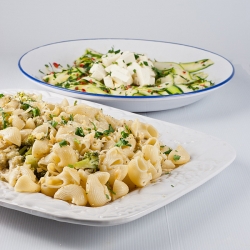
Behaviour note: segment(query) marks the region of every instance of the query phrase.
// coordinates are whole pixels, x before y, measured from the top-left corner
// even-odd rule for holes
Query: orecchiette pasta
[[[164,145],[159,140],[159,133],[152,125],[144,123],[138,120],[118,120],[113,117],[106,115],[99,109],[88,106],[82,103],[69,104],[68,100],[64,99],[61,104],[55,104],[44,102],[41,97],[33,94],[17,93],[15,96],[0,94],[0,179],[9,183],[16,192],[40,192],[53,198],[58,199],[80,206],[89,206],[98,207],[125,196],[136,188],[143,187],[159,177],[164,173],[168,173],[180,165],[186,163],[190,160],[190,156],[180,144],[174,149]]]

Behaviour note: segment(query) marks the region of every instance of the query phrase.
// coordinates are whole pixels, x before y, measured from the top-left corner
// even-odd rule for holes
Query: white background
[[[227,85],[199,102],[180,109],[142,114],[158,119],[178,124],[216,136],[232,144],[237,152],[237,158],[227,169],[205,184],[190,193],[166,206],[142,218],[130,223],[118,226],[101,228],[82,226],[56,222],[0,207],[0,238],[1,250],[12,249],[136,249],[206,250],[229,249],[235,250],[250,249],[250,164],[249,142],[250,112],[249,96],[250,88],[250,2],[246,0],[219,0],[201,1],[196,0],[154,1],[131,0],[113,1],[48,0],[38,1],[24,0],[20,1],[10,0],[0,0],[0,88],[35,88],[20,72],[17,65],[18,59],[29,50],[44,44],[67,40],[86,38],[135,38],[175,42],[203,48],[224,56],[234,64],[235,76]]]

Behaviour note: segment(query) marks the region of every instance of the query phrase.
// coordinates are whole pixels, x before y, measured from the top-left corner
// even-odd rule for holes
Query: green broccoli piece
[[[31,168],[31,171],[32,169],[37,179],[40,180],[46,173],[46,171],[39,168],[38,163],[39,159],[34,157],[33,155],[26,155],[25,158],[25,162],[26,164],[30,164]]]
[[[37,170],[39,169],[35,169],[34,172],[34,173],[38,180],[40,180],[43,176],[44,178],[44,176],[46,173],[47,172],[43,170],[39,171]]]
[[[38,164],[38,160],[40,160],[36,158],[32,155],[27,155],[25,159],[25,163],[28,164],[32,165],[31,166],[31,169],[35,170],[36,168],[37,170]]]
[[[68,166],[77,169],[85,169],[89,170],[93,173],[99,170],[99,156],[98,152],[86,152],[84,155],[82,160],[73,164],[71,164]]]
[[[33,145],[35,141],[35,137],[34,136],[30,134],[23,142],[22,144],[26,146],[32,146]]]

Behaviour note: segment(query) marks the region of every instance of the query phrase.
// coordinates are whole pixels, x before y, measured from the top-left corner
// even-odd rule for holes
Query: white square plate
[[[121,224],[129,222],[139,218],[171,202],[198,187],[216,175],[232,163],[236,156],[235,150],[227,143],[219,139],[194,130],[158,120],[135,114],[125,111],[82,100],[78,101],[88,105],[103,109],[103,112],[119,119],[138,119],[143,122],[151,124],[158,129],[160,136],[160,140],[165,144],[173,148],[180,144],[184,146],[191,156],[190,162],[174,170],[168,175],[164,175],[155,182],[143,188],[135,190],[124,197],[108,204],[102,207],[97,208],[76,206],[60,200],[53,199],[40,193],[28,194],[30,193],[17,193],[6,183],[0,180],[0,205],[23,212],[42,217],[59,221],[84,225],[97,226],[109,226]],[[42,94],[45,101],[57,103],[62,101],[65,97],[58,94],[44,91],[32,90],[28,90],[29,93]],[[2,90],[1,93],[15,94],[18,90]],[[69,102],[73,103],[75,99],[68,97]]]

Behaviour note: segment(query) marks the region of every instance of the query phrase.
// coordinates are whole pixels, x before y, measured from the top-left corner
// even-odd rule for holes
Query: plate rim
[[[176,97],[186,97],[208,92],[216,89],[224,85],[232,79],[235,73],[234,65],[226,58],[217,53],[201,48],[194,46],[179,43],[157,40],[144,39],[134,38],[80,38],[78,39],[66,40],[50,43],[36,47],[28,51],[22,55],[18,61],[18,67],[21,72],[28,78],[36,83],[45,87],[53,89],[57,91],[63,91],[84,97],[84,96],[97,97],[102,97],[113,100],[116,98],[120,99],[133,100],[148,100],[157,99],[155,100],[162,99],[172,99]],[[99,94],[83,92],[68,89],[49,84],[38,79],[29,74],[23,69],[21,64],[24,57],[29,53],[35,50],[48,46],[62,43],[82,41],[89,41],[92,40],[126,40],[133,41],[152,42],[170,44],[192,48],[208,52],[222,58],[229,63],[232,68],[231,74],[223,81],[212,86],[208,88],[191,92],[186,93],[169,95],[157,96],[127,96],[113,95]]]

